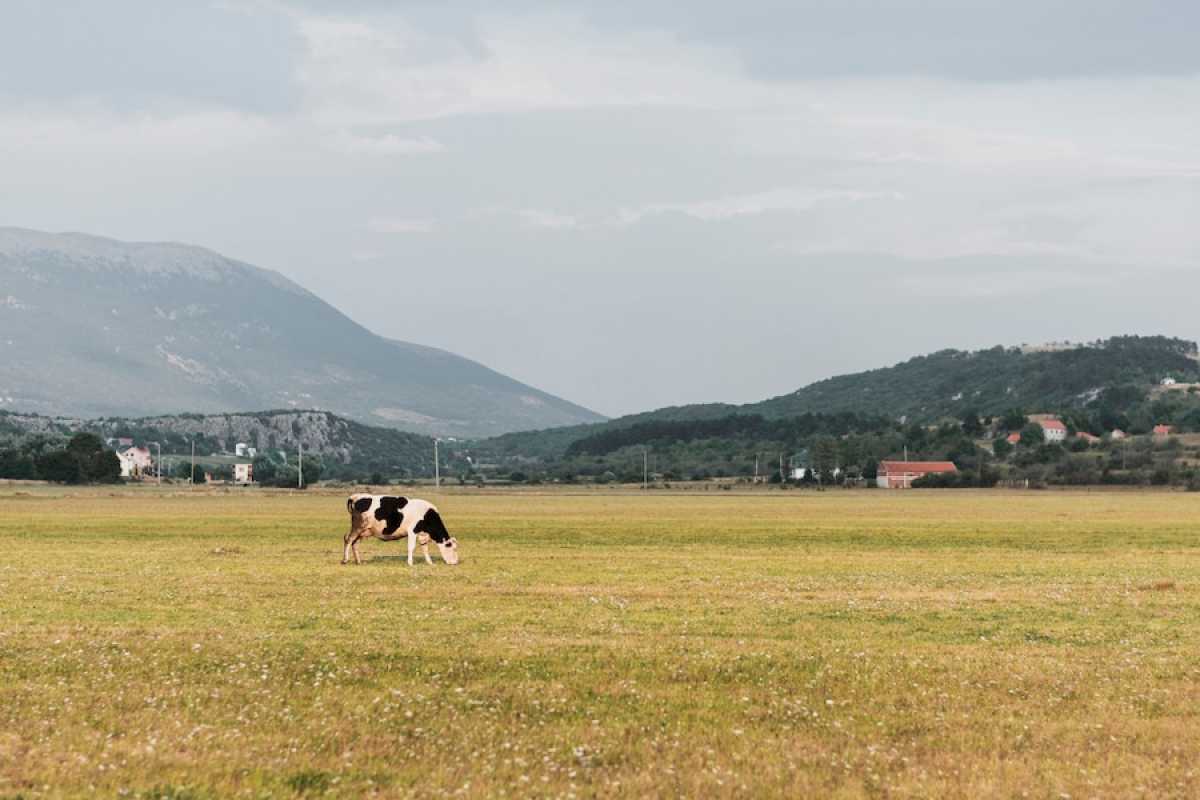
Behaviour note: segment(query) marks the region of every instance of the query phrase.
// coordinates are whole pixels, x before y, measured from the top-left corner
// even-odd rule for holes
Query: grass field
[[[0,798],[90,795],[173,798],[326,796],[1055,797],[1200,797],[1200,495],[1136,493],[805,492],[674,494],[446,494],[433,497],[463,549],[461,566],[406,567],[403,543],[366,543],[362,567],[339,565],[346,518],[343,494],[208,493],[0,488]]]

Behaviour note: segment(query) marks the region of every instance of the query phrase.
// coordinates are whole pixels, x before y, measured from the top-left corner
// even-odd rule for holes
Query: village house
[[[1158,424],[1153,429],[1153,435],[1157,438],[1164,438],[1172,435],[1176,432],[1174,426],[1163,424]]]
[[[150,472],[153,467],[153,460],[149,449],[144,447],[130,447],[117,453],[121,468],[121,474],[122,478],[139,479]]]
[[[1018,432],[1012,432],[1006,437],[1006,441],[1011,445],[1016,445],[1020,442],[1021,438],[1021,434]]]
[[[877,484],[878,488],[892,489],[911,488],[913,481],[930,474],[947,473],[957,473],[957,468],[953,462],[945,461],[883,461],[878,464],[877,477]]]
[[[1121,440],[1127,438],[1127,434],[1123,430],[1119,429],[1114,429],[1110,434],[1110,438],[1113,440]]]
[[[249,463],[237,463],[233,465],[234,481],[235,484],[248,484],[253,483],[253,464]]]
[[[1098,437],[1087,432],[1079,431],[1075,434],[1075,438],[1083,441],[1090,445],[1097,445],[1102,440]]]
[[[1046,443],[1061,443],[1067,438],[1067,427],[1061,420],[1055,419],[1045,419],[1037,421],[1043,431]]]

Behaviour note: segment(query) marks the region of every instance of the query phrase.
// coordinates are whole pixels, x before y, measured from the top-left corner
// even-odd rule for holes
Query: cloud
[[[573,216],[552,211],[536,209],[524,209],[517,212],[518,217],[525,226],[532,228],[543,228],[559,230],[568,230],[582,227],[579,219]]]
[[[904,195],[894,191],[848,190],[817,190],[798,187],[789,187],[713,200],[673,203],[656,203],[630,209],[622,209],[616,217],[619,224],[634,224],[652,216],[670,213],[678,213],[703,221],[721,221],[776,212],[796,214],[811,210],[823,205],[850,205],[872,200],[902,201]]]
[[[375,233],[390,234],[424,234],[433,232],[437,226],[434,221],[426,219],[417,219],[378,217],[372,217],[367,224],[367,229]]]
[[[33,0],[5,0],[0,28],[0,96],[35,102],[92,99],[124,110],[198,105],[258,113],[282,113],[294,108],[299,98],[293,69],[303,45],[287,14],[261,3],[164,3],[159,0],[65,0],[49,3]]]
[[[386,134],[378,136],[357,135],[346,131],[339,131],[333,136],[332,145],[338,151],[352,155],[385,156],[403,156],[435,154],[444,152],[446,148],[439,142],[430,137],[403,138],[395,134]]]

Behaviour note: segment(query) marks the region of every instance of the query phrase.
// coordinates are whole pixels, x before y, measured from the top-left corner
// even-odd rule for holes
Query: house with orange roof
[[[1067,434],[1067,427],[1061,420],[1055,419],[1044,419],[1037,421],[1044,433],[1045,441],[1049,443],[1063,442],[1066,438]]]
[[[913,481],[930,474],[949,473],[954,473],[958,471],[956,465],[949,461],[883,461],[878,464],[877,479],[878,488],[892,489],[911,488]]]

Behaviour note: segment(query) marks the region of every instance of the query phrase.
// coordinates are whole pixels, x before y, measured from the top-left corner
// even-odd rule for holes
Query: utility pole
[[[786,483],[785,473],[784,472],[783,454],[784,453],[780,452],[779,457],[779,464],[780,484],[783,485]]]
[[[436,436],[434,439],[434,457],[435,479],[435,487],[440,488],[440,469],[439,446],[439,440]]]
[[[757,483],[759,475],[759,453],[755,453],[755,459],[754,482]]]
[[[298,441],[298,488],[303,490],[303,456],[302,441]]]
[[[195,470],[195,443],[193,439],[191,442],[191,463],[190,480],[190,484],[194,486]]]
[[[161,444],[158,442],[150,442],[149,444],[155,445],[157,449],[156,470],[156,479],[157,485],[161,485]]]
[[[647,448],[643,446],[643,490],[648,489],[648,461]]]

